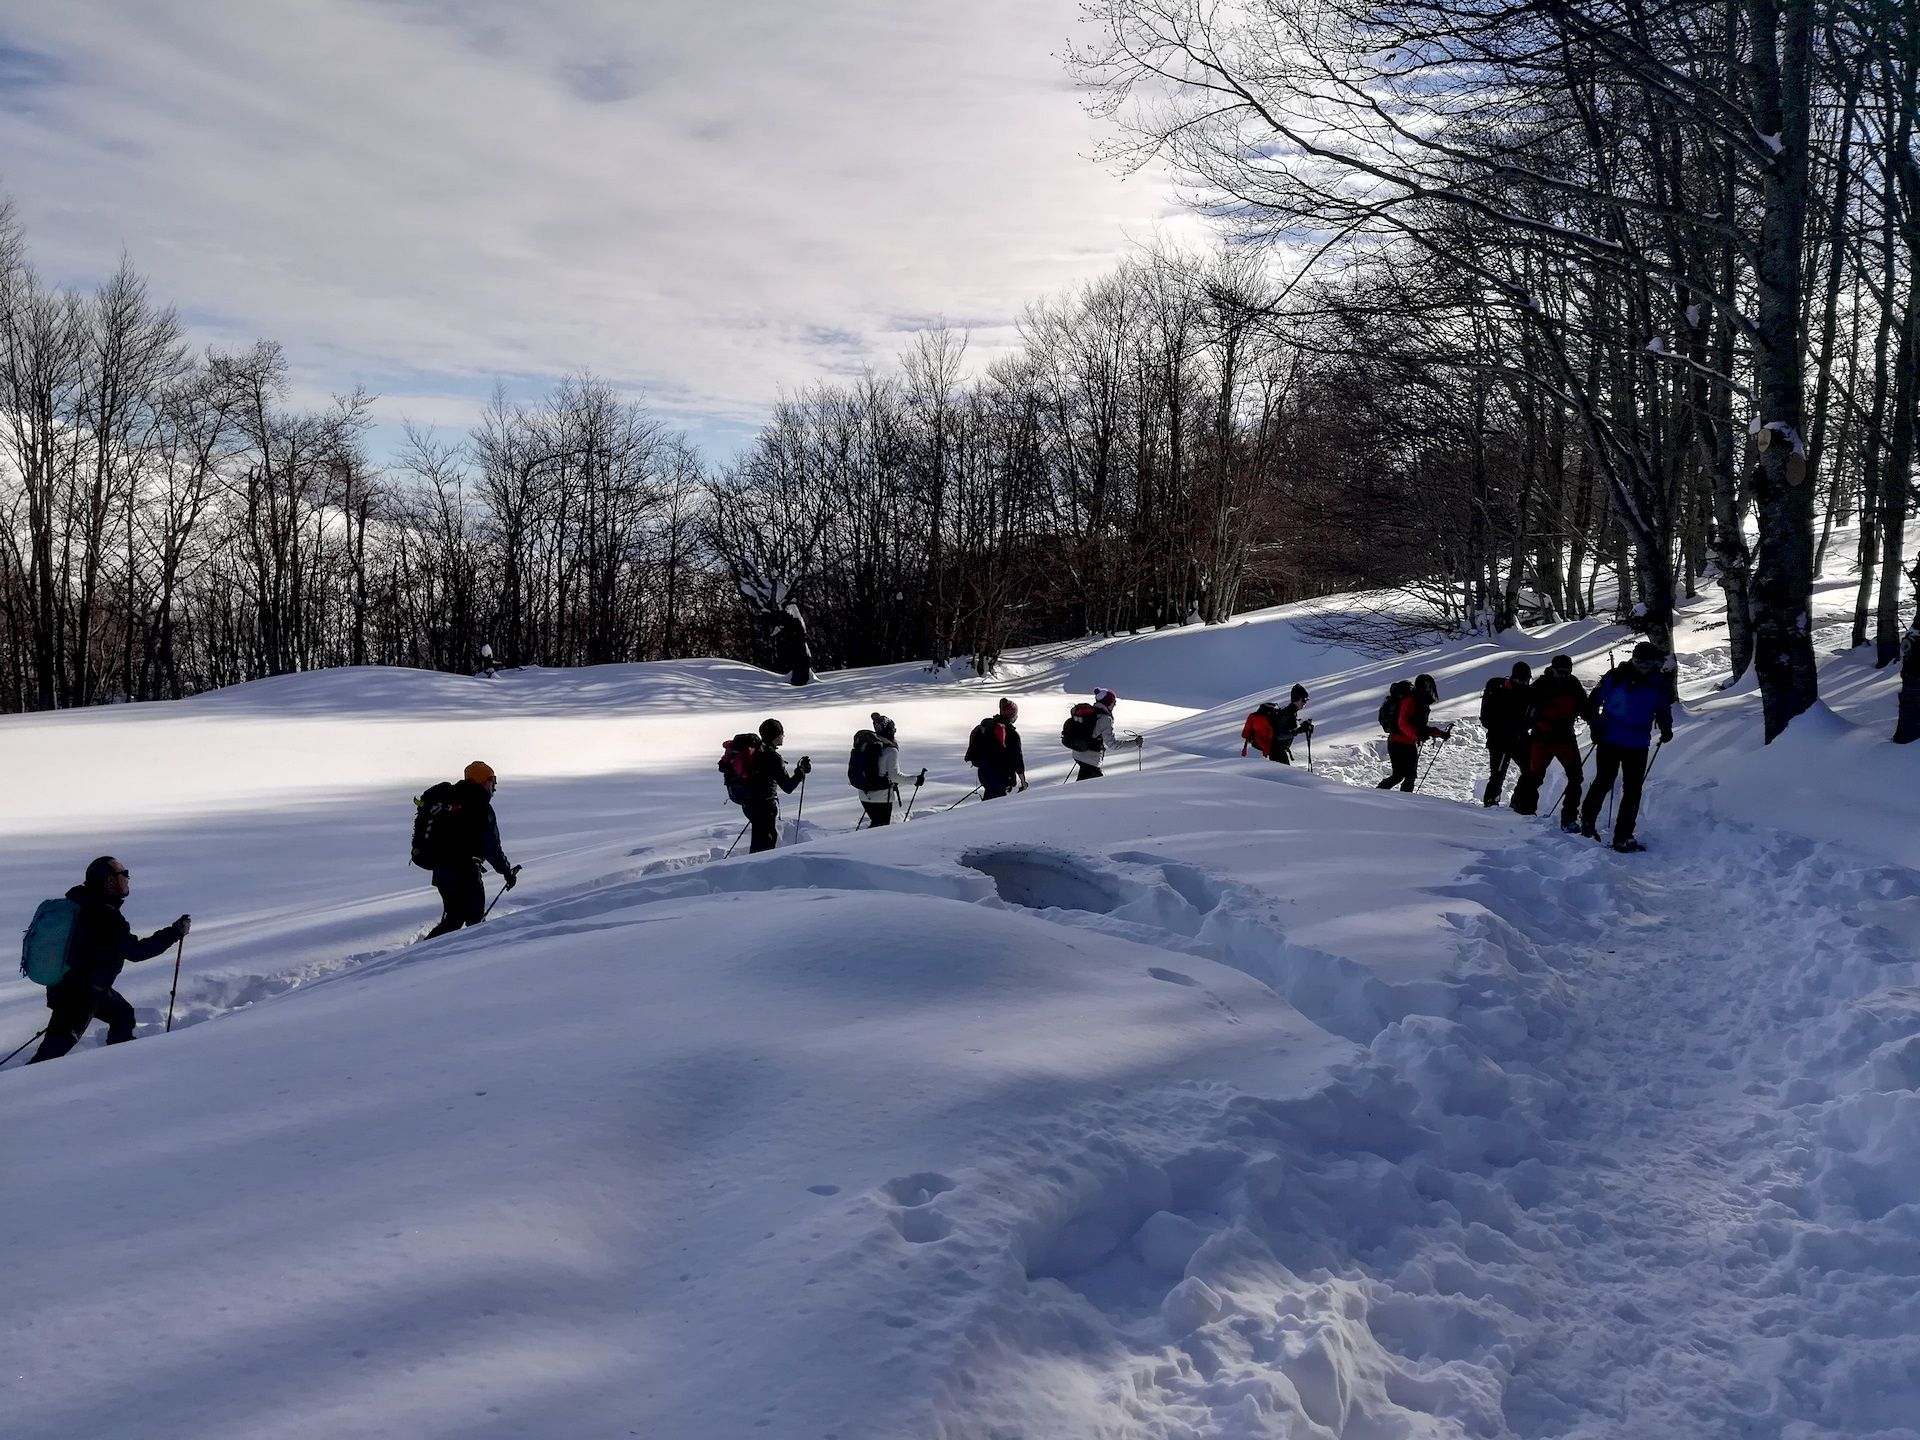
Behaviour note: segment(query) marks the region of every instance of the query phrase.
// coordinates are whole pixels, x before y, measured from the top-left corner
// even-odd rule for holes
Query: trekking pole
[[[489,915],[493,907],[511,886],[513,877],[517,877],[521,867],[516,865],[511,867],[508,873],[508,883],[504,884],[483,912],[482,921]]]
[[[740,839],[745,837],[752,823],[750,819],[742,828],[741,832],[737,833],[735,841],[729,847],[723,858],[729,858],[736,848]]]
[[[909,798],[903,818],[903,824],[910,819],[913,806],[924,780],[924,769],[915,782],[912,794]]]
[[[1313,773],[1312,744],[1313,731],[1310,728],[1307,732],[1307,748],[1310,773]]]
[[[983,787],[977,784],[972,789],[950,805],[943,807],[940,813],[945,813],[971,797],[976,793],[980,792]]]
[[[1656,740],[1646,768],[1642,775],[1642,805],[1641,814],[1644,819],[1646,812],[1645,785],[1650,778],[1659,753],[1664,741]]]
[[[1416,782],[1411,793],[1419,793],[1425,777],[1430,771],[1433,758],[1438,755],[1438,748],[1434,744],[1434,737],[1429,737],[1421,746],[1426,755],[1417,763]],[[1440,738],[1440,744],[1444,744],[1444,738]]]
[[[36,1040],[46,1033],[46,1026],[41,1029],[14,1051],[9,1053],[4,1059],[0,1059],[0,1067],[2,1067],[23,1051]]]
[[[794,843],[799,843],[804,812],[804,806],[806,783],[806,776],[802,774],[799,790],[799,798],[796,813],[794,836]]]
[[[1564,796],[1571,782],[1571,775],[1565,773],[1563,765],[1563,785],[1561,791],[1553,803],[1547,807],[1550,812],[1558,808],[1560,801]],[[1592,754],[1595,742],[1591,741],[1579,757],[1583,774],[1587,760]]]
[[[176,948],[176,959],[165,1027],[165,1033],[170,1033],[184,947],[184,934]]]

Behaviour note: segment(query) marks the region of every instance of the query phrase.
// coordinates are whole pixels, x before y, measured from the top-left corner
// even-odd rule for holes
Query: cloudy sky
[[[1135,240],[1194,233],[1157,177],[1121,179],[1088,157],[1104,133],[1085,113],[1057,58],[1076,34],[1071,0],[31,0],[0,9],[0,189],[14,196],[42,274],[63,284],[96,281],[125,249],[204,342],[282,341],[306,399],[362,384],[382,395],[383,436],[400,416],[458,429],[498,378],[528,398],[567,370],[590,369],[643,396],[721,459],[748,437],[782,389],[892,358],[913,329],[940,320],[972,332],[975,357],[1004,345],[1024,304],[1108,269]]]

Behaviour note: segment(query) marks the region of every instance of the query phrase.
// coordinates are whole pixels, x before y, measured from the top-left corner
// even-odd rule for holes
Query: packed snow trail
[[[1668,838],[1676,854],[1657,866],[1557,832],[1527,838],[1477,866],[1465,891],[1493,914],[1463,937],[1463,989],[1495,1002],[1477,1011],[1408,1014],[1373,1037],[1372,1061],[1328,1093],[1338,1124],[1307,1125],[1299,1113],[1230,1094],[1188,1118],[1187,1152],[1148,1146],[1087,1151],[1050,1154],[1054,1165],[1108,1175],[1081,1204],[1096,1239],[1077,1262],[1028,1267],[1036,1285],[1063,1287],[1056,1302],[1133,1355],[1113,1363],[1106,1435],[1395,1435],[1559,1437],[1910,1435],[1920,1344],[1912,1286],[1920,1208],[1893,1204],[1909,1183],[1920,1045],[1913,1033],[1915,962],[1899,931],[1920,919],[1920,879],[1785,837],[1694,825]],[[1085,1334],[1025,1318],[992,1327],[1002,1366],[1066,1370]],[[939,1434],[974,1438],[1027,1434],[972,1387],[940,1418]],[[1176,1197],[1156,1210],[1147,1174]]]

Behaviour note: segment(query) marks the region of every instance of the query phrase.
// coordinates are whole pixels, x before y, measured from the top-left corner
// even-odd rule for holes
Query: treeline
[[[1712,578],[1724,586],[1734,668],[1757,668],[1770,736],[1815,699],[1810,577],[1838,526],[1857,526],[1854,641],[1907,664],[1899,738],[1920,738],[1920,648],[1912,643],[1911,509],[1920,335],[1912,282],[1920,206],[1914,127],[1920,56],[1911,7],[1741,0],[1491,7],[1455,0],[1382,10],[1351,0],[1102,0],[1109,43],[1079,60],[1140,151],[1175,161],[1245,233],[1218,256],[1147,252],[1081,289],[1034,305],[1011,352],[971,366],[961,335],[925,333],[893,368],[791,395],[737,461],[709,474],[679,435],[590,377],[529,405],[499,395],[467,437],[416,435],[382,466],[365,455],[366,396],[305,413],[285,406],[285,365],[275,348],[192,357],[130,269],[90,296],[52,294],[33,280],[13,227],[0,223],[0,538],[0,701],[13,708],[176,694],[278,671],[362,661],[466,669],[488,641],[503,663],[575,664],[716,652],[788,670],[911,659],[989,670],[1008,645],[1199,619],[1338,590],[1396,586],[1426,602],[1351,621],[1373,640],[1585,616],[1600,607],[1669,640],[1676,601]],[[1272,262],[1276,253],[1317,259],[1304,275]]]
[[[1120,130],[1119,154],[1165,159],[1255,238],[1285,237],[1349,259],[1377,303],[1362,311],[1343,360],[1366,395],[1385,377],[1411,405],[1378,418],[1404,454],[1393,483],[1411,502],[1432,501],[1463,609],[1510,618],[1536,597],[1571,605],[1581,569],[1615,549],[1629,611],[1659,638],[1669,634],[1674,599],[1710,569],[1726,583],[1734,665],[1756,668],[1770,738],[1818,697],[1810,617],[1814,559],[1839,521],[1860,518],[1855,642],[1873,641],[1881,665],[1906,654],[1899,739],[1920,738],[1920,651],[1902,614],[1920,355],[1913,277],[1920,226],[1920,43],[1914,6],[1887,0],[1571,0],[1518,6],[1447,0],[1392,6],[1357,0],[1099,0],[1105,37],[1077,60]],[[1607,525],[1577,554],[1562,528],[1598,511]]]

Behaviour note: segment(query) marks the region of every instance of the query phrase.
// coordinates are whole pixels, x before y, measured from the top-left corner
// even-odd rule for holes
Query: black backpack
[[[885,744],[874,731],[862,729],[855,735],[848,762],[848,781],[853,788],[865,792],[881,790],[887,786],[881,775],[881,759]]]
[[[430,870],[467,858],[459,852],[459,843],[467,826],[466,817],[452,782],[439,782],[414,799],[415,808],[410,855],[412,865]]]
[[[1061,742],[1067,749],[1090,752],[1105,749],[1096,740],[1096,726],[1099,712],[1095,706],[1086,702],[1080,702],[1074,706],[1062,728]]]
[[[1390,735],[1398,729],[1400,703],[1413,689],[1412,682],[1402,679],[1393,682],[1379,709],[1378,720],[1382,730]]]
[[[746,805],[751,801],[750,778],[752,769],[763,744],[762,738],[754,732],[744,732],[723,743],[723,754],[718,763],[718,769],[722,775],[729,802],[738,805]]]
[[[970,733],[963,763],[976,768],[987,769],[1003,774],[1008,773],[1010,752],[1007,743],[1005,722],[997,715],[990,715],[977,723]]]

